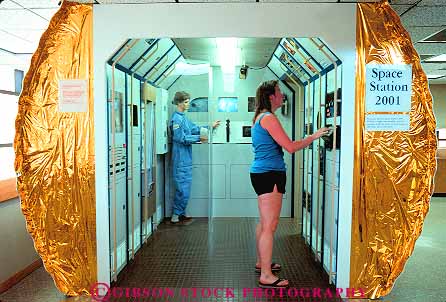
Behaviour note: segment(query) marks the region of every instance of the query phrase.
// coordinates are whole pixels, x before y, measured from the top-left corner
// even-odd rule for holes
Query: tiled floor
[[[255,272],[255,228],[256,218],[219,218],[214,220],[213,227],[209,232],[207,219],[197,219],[192,223],[186,226],[163,224],[144,250],[138,256],[118,281],[118,286],[122,287],[171,288],[233,288],[235,298],[230,301],[252,301],[256,299],[243,299],[243,288],[257,288],[258,276]],[[282,219],[277,232],[275,255],[274,260],[282,264],[284,268],[280,275],[289,279],[291,287],[300,288],[321,288],[326,289],[328,285],[327,279],[313,261],[297,231],[296,225],[292,219]],[[215,297],[211,299],[200,299],[197,301],[216,301]],[[284,298],[279,301],[297,301]],[[259,298],[255,301],[265,301]]]
[[[446,288],[445,284],[446,276],[446,198],[433,197],[431,207],[427,215],[421,236],[417,240],[415,246],[414,251],[407,263],[403,272],[397,279],[394,287],[391,293],[386,297],[389,301],[396,302],[402,301],[439,302],[446,302]]]
[[[255,259],[254,238],[255,218],[219,218],[215,220],[210,230],[206,219],[197,219],[188,225],[174,226],[168,223],[162,224],[148,243],[137,255],[135,259],[120,276],[116,286],[123,287],[170,288],[174,290],[174,298],[143,299],[115,299],[114,301],[239,301],[325,301],[320,299],[262,298],[255,298],[252,290],[243,298],[243,288],[256,288],[258,279],[253,267]],[[415,250],[403,273],[398,279],[391,294],[380,300],[395,302],[423,302],[446,301],[446,291],[442,281],[446,279],[446,237],[443,230],[446,223],[446,199],[434,198],[421,236],[417,242]],[[280,275],[289,279],[291,287],[300,288],[304,287],[311,288],[318,287],[327,288],[326,278],[311,257],[299,236],[295,224],[291,219],[281,219],[276,238],[274,260],[283,264],[284,268]],[[32,302],[36,301],[55,302],[77,302],[96,301],[86,297],[68,298],[58,292],[48,274],[41,268],[26,278],[18,285],[0,296],[0,302]],[[180,288],[220,288],[232,288],[235,298],[193,298],[191,289],[187,298],[182,298]],[[359,302],[365,300],[353,300]]]

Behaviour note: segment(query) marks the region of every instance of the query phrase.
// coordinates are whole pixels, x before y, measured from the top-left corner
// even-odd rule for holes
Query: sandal
[[[276,263],[273,262],[271,265],[271,270],[272,272],[276,272],[280,271],[282,267],[281,266],[280,264]],[[261,272],[261,267],[256,266],[255,269],[256,272],[259,273]]]
[[[270,284],[266,284],[259,281],[258,284],[260,288],[266,288],[264,289],[271,288],[287,288],[289,287],[289,283],[286,285],[278,285],[280,282],[287,281],[286,279],[278,278],[276,281]]]

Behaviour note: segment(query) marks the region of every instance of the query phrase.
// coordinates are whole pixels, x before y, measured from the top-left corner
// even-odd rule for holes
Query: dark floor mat
[[[145,297],[152,297],[140,301],[335,301],[339,299],[312,299],[321,290],[322,297],[327,289],[334,293],[334,289],[328,285],[327,277],[316,263],[298,232],[298,228],[293,219],[281,219],[276,235],[273,260],[282,264],[283,268],[279,275],[290,280],[290,289],[280,292],[276,290],[261,291],[258,287],[258,275],[253,270],[256,261],[255,242],[255,229],[257,218],[214,218],[210,227],[207,219],[195,218],[186,224],[162,223],[147,243],[137,254],[135,258],[120,275],[117,282],[114,286],[122,288],[146,288]],[[305,299],[301,296],[311,297]]]

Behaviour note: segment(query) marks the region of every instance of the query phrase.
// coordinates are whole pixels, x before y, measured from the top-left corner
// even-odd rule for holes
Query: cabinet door
[[[157,90],[157,96],[155,105],[156,109],[156,154],[163,154],[167,153],[168,147],[167,126],[168,128],[168,112],[167,110],[168,94],[167,90],[159,88]]]

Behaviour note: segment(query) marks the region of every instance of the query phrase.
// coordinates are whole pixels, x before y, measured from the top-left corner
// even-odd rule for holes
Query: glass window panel
[[[14,161],[15,157],[14,148],[12,147],[1,147],[0,150],[0,180],[8,179],[11,178],[15,178],[16,176],[14,168]]]
[[[326,68],[332,64],[330,60],[326,57],[324,53],[318,49],[318,47],[309,39],[311,38],[296,38],[295,40],[304,47],[323,68]],[[317,39],[312,38],[314,42],[315,41],[318,45],[322,45],[322,42]],[[327,48],[323,48],[329,55],[330,53]]]
[[[4,94],[0,94],[1,109],[0,120],[0,129],[2,129],[0,132],[0,144],[9,144],[13,142],[15,133],[15,121],[17,113],[18,107],[18,96]]]
[[[208,98],[206,97],[197,97],[199,98],[194,98],[190,103],[190,107],[188,111],[191,112],[208,112]]]

